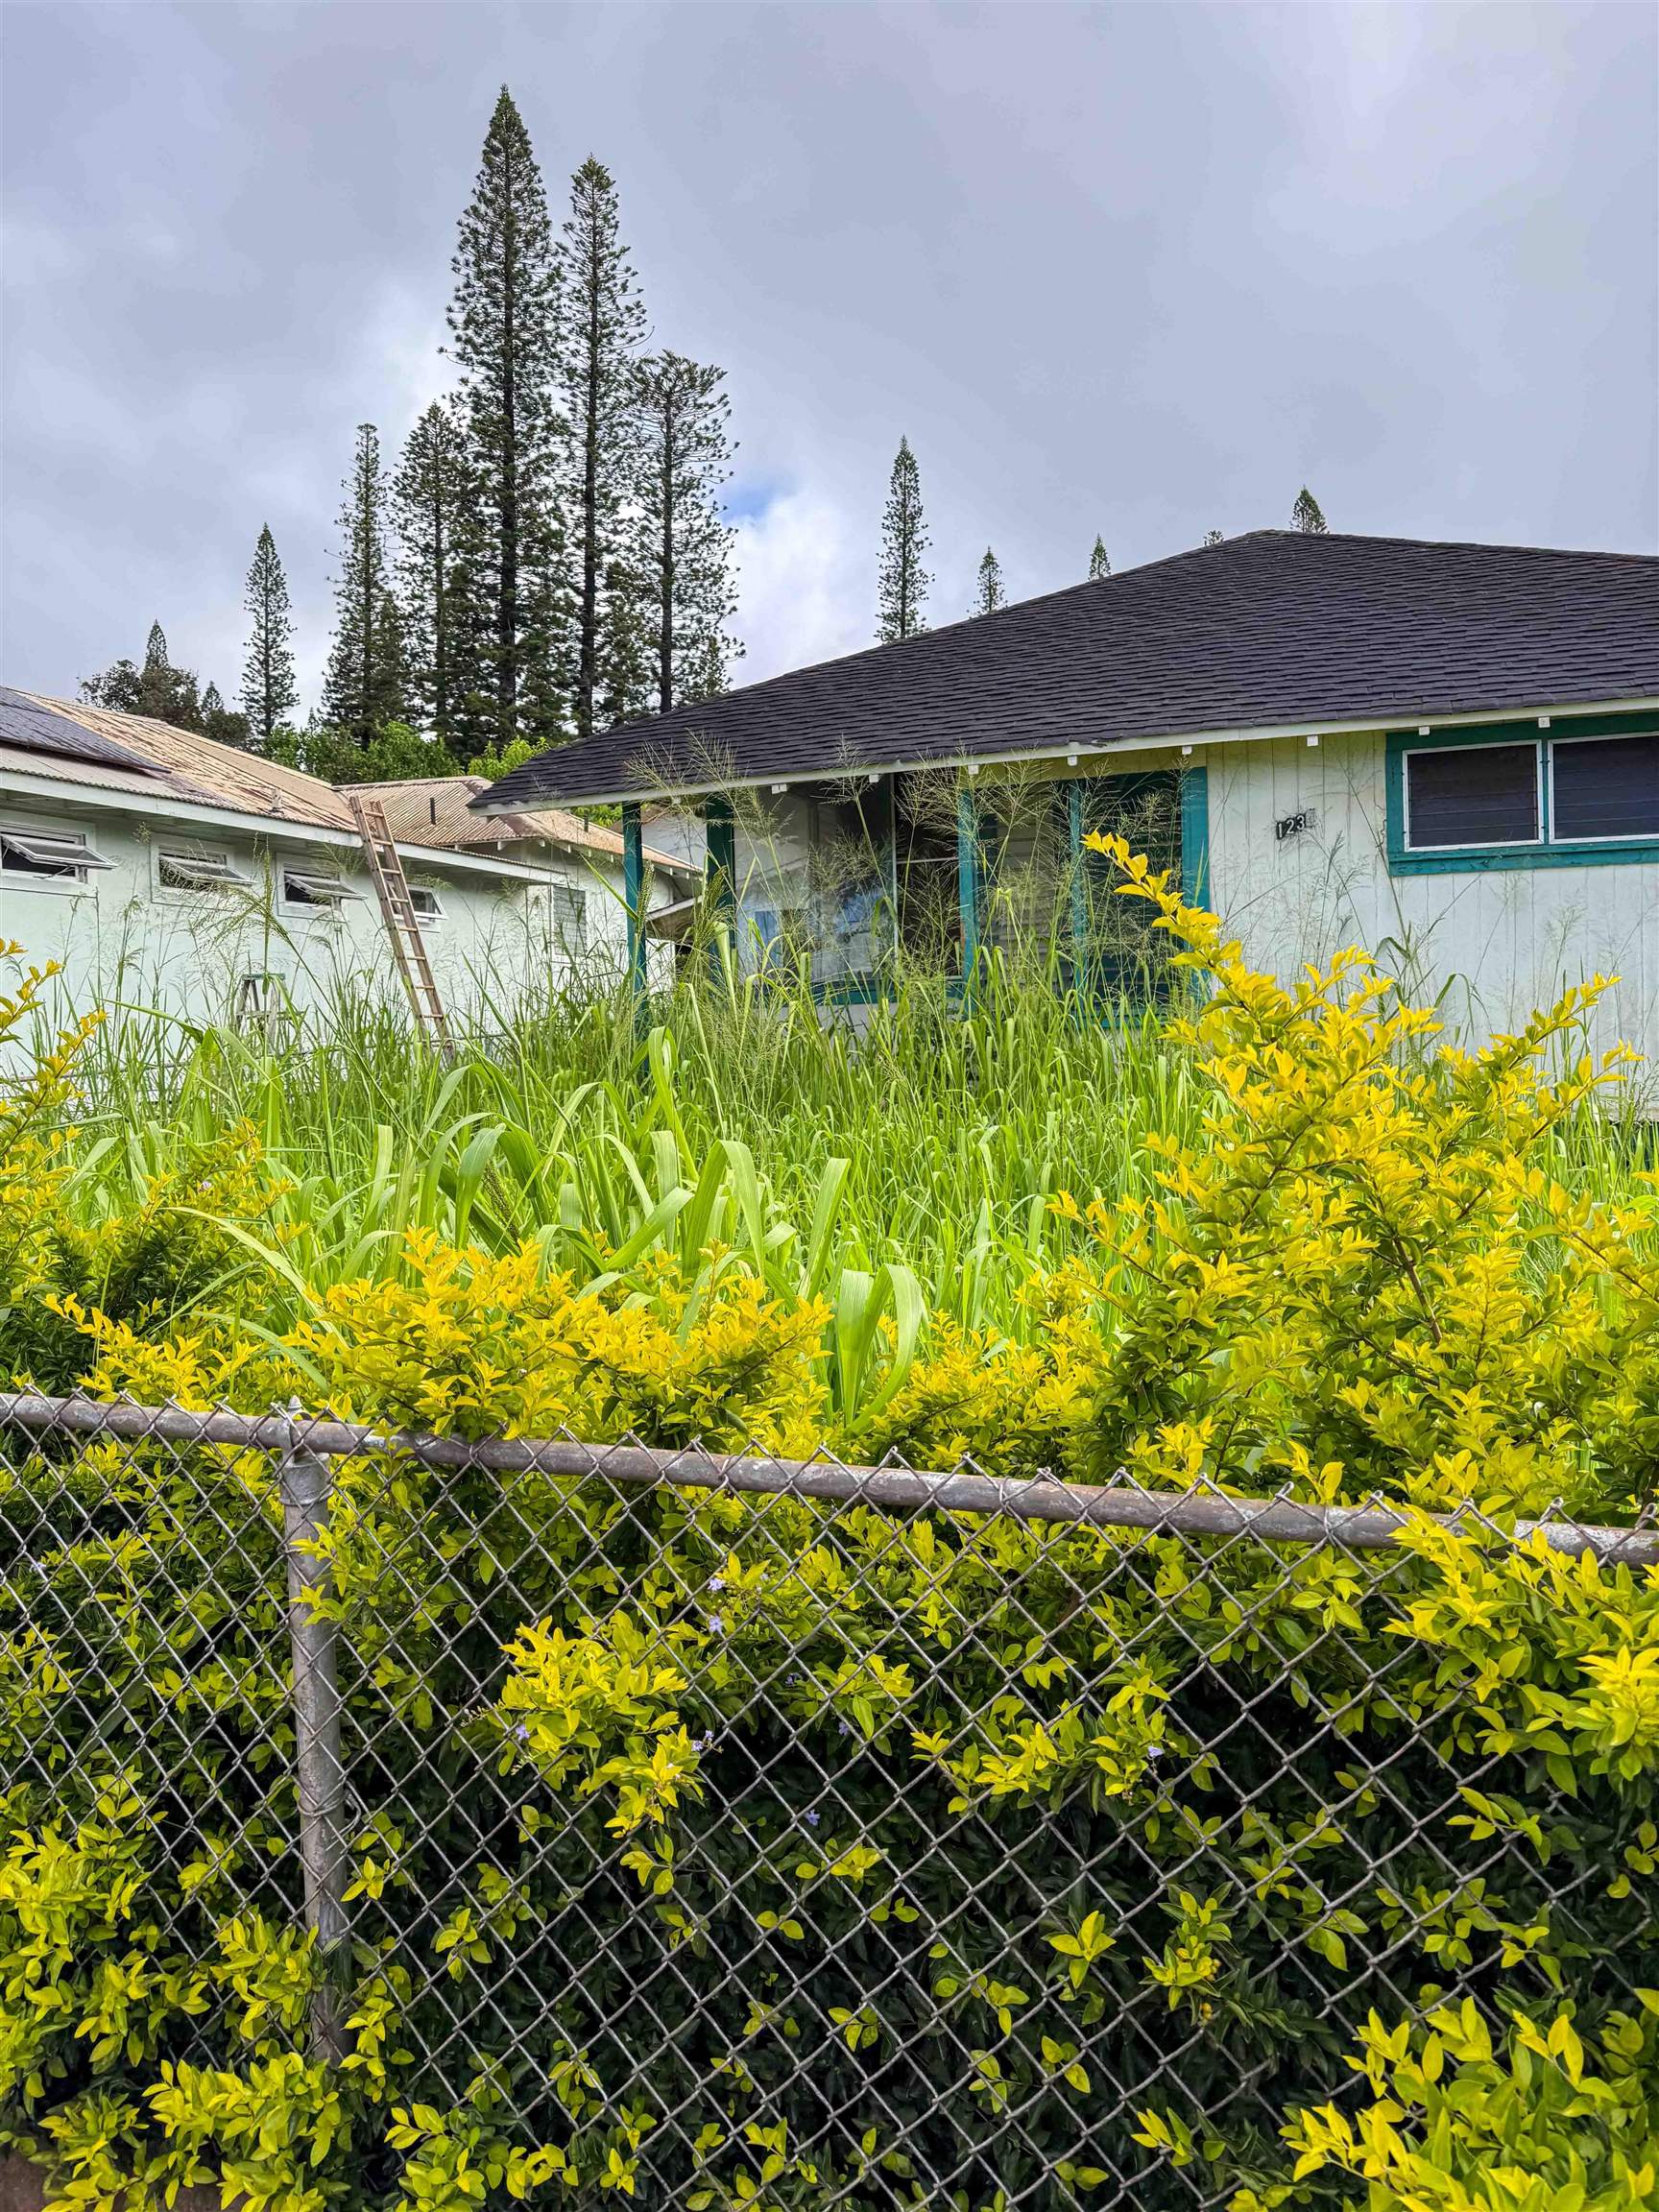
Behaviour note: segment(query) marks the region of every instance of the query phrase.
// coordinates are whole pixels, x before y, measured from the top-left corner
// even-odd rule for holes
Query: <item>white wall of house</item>
[[[80,883],[32,877],[0,865],[0,937],[19,942],[30,961],[60,963],[60,1001],[83,1009],[96,1003],[153,1006],[199,1023],[246,1019],[258,1001],[319,1012],[343,994],[402,1001],[400,983],[362,852],[349,835],[205,818],[184,805],[158,816],[0,785],[0,830],[84,835],[104,868],[89,868]],[[534,865],[403,849],[404,869],[420,904],[435,909],[421,922],[424,941],[445,999],[457,1019],[488,1027],[516,1002],[556,989],[610,985],[626,972],[626,927],[619,871],[539,847]],[[213,855],[245,880],[212,888],[169,884],[170,858],[189,865]],[[356,896],[319,906],[293,897],[296,874],[336,878]]]
[[[1645,1097],[1659,1105],[1659,863],[1638,859],[1399,874],[1389,866],[1386,816],[1386,736],[1382,733],[1325,736],[1313,747],[1302,737],[1122,752],[1070,768],[1059,762],[981,780],[983,805],[1009,817],[999,835],[1003,885],[987,917],[993,937],[1006,925],[1039,854],[1021,823],[1053,815],[1041,783],[1065,775],[1204,768],[1207,778],[1209,902],[1223,915],[1252,963],[1287,980],[1353,945],[1371,951],[1415,1003],[1436,1003],[1448,1031],[1471,1046],[1523,1026],[1532,1013],[1598,974],[1614,978],[1590,1022],[1587,1041],[1597,1053],[1626,1042],[1649,1063],[1635,1078]],[[737,811],[737,878],[750,965],[757,930],[788,904],[814,918],[808,857],[822,826],[810,785],[772,798],[746,795]],[[822,940],[814,974],[821,982],[870,962],[865,945]],[[1308,825],[1281,838],[1277,826],[1300,815]],[[1054,904],[1031,896],[1022,904],[1051,916]]]
[[[1214,746],[1193,757],[1207,767],[1211,902],[1238,934],[1252,962],[1284,977],[1352,944],[1372,951],[1416,1001],[1438,1001],[1445,1021],[1467,1042],[1520,1028],[1531,1013],[1598,973],[1617,978],[1594,1016],[1590,1040],[1598,1051],[1626,1041],[1659,1068],[1659,865],[1649,862],[1534,866],[1412,875],[1391,873],[1387,857],[1384,734],[1325,736],[1315,748],[1301,738]],[[1314,825],[1280,840],[1275,825],[1310,810]]]

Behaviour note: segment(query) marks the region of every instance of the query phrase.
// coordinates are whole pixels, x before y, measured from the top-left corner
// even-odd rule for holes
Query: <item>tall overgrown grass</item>
[[[189,1031],[135,1007],[104,1023],[82,1059],[74,1203],[89,1217],[137,1203],[158,1176],[233,1124],[249,1121],[287,1189],[274,1215],[280,1236],[245,1249],[278,1322],[330,1283],[398,1268],[403,1232],[416,1227],[498,1254],[538,1238],[552,1263],[585,1276],[633,1264],[659,1245],[685,1259],[711,1240],[743,1249],[783,1290],[872,1298],[1017,1335],[1031,1325],[1019,1285],[1066,1257],[1077,1231],[1047,1203],[1058,1190],[1113,1201],[1146,1190],[1148,1138],[1183,1144],[1197,1131],[1206,1081],[1152,1011],[1120,1008],[1107,1020],[1054,974],[995,951],[969,998],[934,974],[909,974],[878,1006],[828,1016],[806,988],[694,960],[642,1016],[625,989],[486,1009],[487,1024],[447,1067],[410,1027],[401,1005],[347,988],[279,1047],[219,1028]],[[1559,1140],[1561,1178],[1586,1193],[1616,1195],[1652,1154],[1651,1130],[1614,1104],[1578,1116]]]
[[[700,963],[640,1021],[625,991],[513,1009],[495,1032],[468,1039],[447,1068],[393,1005],[345,995],[280,1050],[218,1028],[190,1034],[135,1011],[104,1025],[81,1064],[80,1205],[125,1206],[183,1151],[246,1119],[291,1188],[279,1212],[286,1238],[275,1267],[315,1286],[395,1264],[402,1230],[419,1226],[498,1252],[541,1237],[557,1263],[599,1267],[640,1245],[713,1235],[825,1289],[842,1270],[909,1269],[925,1305],[973,1327],[1021,1325],[1012,1288],[1037,1264],[1058,1259],[1072,1232],[1047,1207],[1056,1190],[1111,1195],[1142,1188],[1147,1135],[1186,1136],[1195,1125],[1200,1092],[1192,1069],[1147,1014],[1104,1022],[1070,995],[1040,989],[993,959],[970,1003],[934,977],[904,979],[887,1003],[825,1019],[808,992],[756,978],[710,980]]]

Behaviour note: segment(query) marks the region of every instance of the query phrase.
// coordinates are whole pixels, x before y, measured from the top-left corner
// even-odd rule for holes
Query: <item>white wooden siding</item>
[[[1590,1041],[1598,1051],[1623,1041],[1659,1065],[1659,864],[1645,862],[1390,875],[1385,852],[1385,735],[1327,738],[1315,748],[1299,739],[1210,747],[1207,754],[1212,902],[1240,937],[1249,959],[1284,977],[1352,944],[1370,950],[1416,1001],[1438,1001],[1447,1023],[1469,1043],[1521,1027],[1531,1013],[1598,973],[1617,978],[1594,1017]],[[1317,827],[1278,842],[1275,822],[1311,806]]]

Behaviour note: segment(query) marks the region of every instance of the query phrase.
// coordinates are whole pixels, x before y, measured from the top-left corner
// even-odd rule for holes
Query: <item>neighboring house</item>
[[[1450,1024],[1472,1038],[1508,1029],[1594,972],[1618,976],[1595,1026],[1599,1045],[1623,1037],[1659,1060],[1659,559],[1638,556],[1262,531],[766,682],[538,757],[471,803],[477,810],[623,801],[625,838],[638,839],[641,803],[677,802],[704,816],[710,875],[730,883],[742,959],[805,958],[826,996],[877,994],[905,948],[959,966],[986,941],[1053,947],[1106,990],[1162,983],[1161,942],[1133,926],[1141,905],[1109,897],[1106,866],[1083,851],[1088,830],[1116,827],[1225,917],[1253,961],[1285,976],[1353,943],[1372,949],[1413,994],[1439,998]]]
[[[34,962],[60,961],[69,1003],[147,1005],[196,1023],[257,1025],[328,1005],[342,994],[398,995],[402,987],[348,795],[308,775],[148,719],[0,688],[0,937],[20,943]],[[513,1004],[562,988],[607,987],[624,974],[628,942],[621,837],[555,809],[482,821],[467,807],[480,779],[369,785],[385,808],[437,980],[453,1022],[495,1026]],[[668,858],[653,854],[653,901],[666,906],[681,888]]]

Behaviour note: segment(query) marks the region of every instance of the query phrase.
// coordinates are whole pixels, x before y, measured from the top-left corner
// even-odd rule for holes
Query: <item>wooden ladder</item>
[[[382,801],[367,794],[347,793],[397,962],[417,1022],[448,1062],[454,1059],[454,1046],[443,1002],[431,968],[398,851],[389,830]]]

